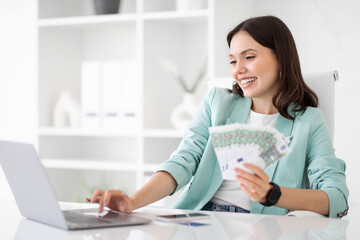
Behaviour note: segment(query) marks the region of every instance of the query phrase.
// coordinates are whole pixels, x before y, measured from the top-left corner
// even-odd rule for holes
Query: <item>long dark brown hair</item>
[[[272,50],[276,57],[280,67],[280,71],[277,89],[272,100],[273,104],[278,110],[281,115],[288,119],[292,120],[295,118],[288,113],[288,108],[291,103],[295,104],[293,111],[298,112],[305,110],[307,106],[318,107],[318,98],[314,91],[309,88],[304,81],[302,76],[299,58],[294,39],[290,31],[283,21],[276,17],[272,16],[262,16],[260,17],[250,18],[241,23],[228,33],[227,37],[227,41],[229,48],[233,36],[240,31],[245,31],[251,35],[253,39],[263,46]],[[232,92],[236,93],[243,97],[244,95],[242,90],[238,84],[234,81]]]

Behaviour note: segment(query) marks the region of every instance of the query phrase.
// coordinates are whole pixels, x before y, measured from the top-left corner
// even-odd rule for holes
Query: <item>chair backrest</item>
[[[334,136],[335,114],[335,81],[338,80],[338,71],[327,71],[329,72],[324,72],[305,74],[303,76],[306,83],[318,96],[319,100],[319,107],[322,111],[323,115],[328,127],[332,139],[333,141]],[[208,82],[209,89],[213,87],[220,87],[232,89],[233,78],[217,78]]]
[[[322,111],[323,115],[328,127],[332,140],[334,139],[335,115],[335,83],[338,79],[338,71],[329,71],[327,72],[323,72],[307,74],[304,74],[304,79],[306,83],[317,95],[319,99],[319,107]]]

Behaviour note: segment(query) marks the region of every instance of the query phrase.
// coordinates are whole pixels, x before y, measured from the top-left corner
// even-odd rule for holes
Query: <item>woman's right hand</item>
[[[93,194],[91,198],[89,198],[85,199],[89,202],[95,203],[99,203],[99,212],[103,211],[104,207],[107,207],[112,210],[127,213],[131,213],[134,209],[133,203],[129,196],[119,190],[110,190],[104,191],[100,189],[97,189]]]

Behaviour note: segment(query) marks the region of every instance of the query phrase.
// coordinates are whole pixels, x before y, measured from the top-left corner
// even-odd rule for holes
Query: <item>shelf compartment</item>
[[[176,7],[175,0],[143,0],[143,4],[144,12],[153,12],[170,11],[174,11]]]
[[[187,12],[200,11],[196,9],[191,9],[178,11],[176,8],[177,8],[176,0],[143,0],[144,6],[144,11],[145,13],[150,12],[164,12],[170,11]],[[207,9],[208,5],[208,1],[206,0],[204,0],[201,7],[203,8],[201,9]],[[199,2],[198,0],[194,2]]]
[[[138,166],[134,163],[122,163],[107,161],[100,160],[100,159],[91,161],[82,159],[42,159],[41,161],[46,168],[61,169],[69,169],[88,170],[111,171],[116,171],[114,170],[123,171],[130,171],[135,172],[138,168]]]
[[[109,162],[133,164],[137,162],[137,147],[138,142],[136,138],[110,137],[96,137],[62,136],[39,136],[39,154],[42,159],[85,159],[96,163],[98,159]]]
[[[161,163],[169,159],[171,153],[175,151],[180,143],[181,139],[171,138],[146,138],[144,141],[144,163],[146,164],[150,164],[151,167],[148,169],[153,170],[155,170],[150,168],[153,167],[157,166]]]
[[[144,137],[149,138],[176,138],[181,139],[183,136],[184,135],[184,131],[183,130],[171,129],[145,129],[144,132]]]
[[[82,137],[80,136],[87,137],[138,137],[140,133],[140,130],[136,131],[131,131],[127,129],[91,129],[73,128],[69,128],[63,127],[65,128],[46,127],[42,127],[41,129],[40,127],[38,134],[41,136],[77,136]]]
[[[159,168],[160,164],[160,163],[156,164],[144,164],[143,169],[145,173],[153,174],[151,173],[153,173]]]
[[[66,90],[70,91],[74,98],[79,102],[81,98],[81,65],[83,61],[136,61],[134,51],[137,42],[132,40],[136,38],[136,28],[135,24],[127,24],[120,28],[104,27],[100,29],[86,29],[76,30],[47,28],[39,30],[39,113],[39,125],[43,127],[53,125],[53,109],[58,98],[59,98],[61,91]],[[135,92],[134,98],[137,97]]]
[[[77,1],[71,0],[38,0],[39,12],[39,19],[54,18],[75,16],[84,16],[95,15],[95,8],[92,0],[75,0]],[[121,0],[119,8],[119,14],[136,13],[136,1],[132,0]]]
[[[57,196],[57,201],[70,202],[85,202],[86,198],[91,196],[96,189],[117,189],[121,190],[127,194],[132,194],[136,189],[136,172],[118,171],[110,171],[86,170],[55,169],[51,168],[47,168],[46,171],[50,181]]]
[[[184,91],[171,72],[164,67],[163,62],[169,62],[175,65],[183,76],[188,86],[192,85],[201,68],[206,61],[208,52],[207,41],[207,30],[208,22],[201,18],[199,21],[183,21],[179,22],[167,21],[146,21],[144,24],[144,61],[146,63],[144,67],[144,89],[150,89],[144,92],[144,128],[158,128],[167,129],[172,127],[170,120],[170,114],[175,107],[182,103]],[[206,80],[207,76],[205,76],[195,93],[196,102],[200,103],[201,97],[207,92]],[[150,44],[155,42],[159,44]]]
[[[194,11],[171,11],[161,12],[145,13],[144,16],[144,20],[146,21],[167,20],[179,21],[184,20],[182,21],[190,20],[188,21],[198,20],[202,20],[206,21],[208,16],[209,16],[209,11],[207,10],[198,10]]]
[[[131,23],[135,24],[137,18],[137,14],[128,14],[122,15],[114,14],[112,15],[106,15],[88,16],[68,17],[60,18],[42,19],[38,21],[38,26],[42,29],[48,28],[67,29],[83,29],[91,27],[94,28],[100,28],[105,26],[107,27],[116,25],[120,26],[121,24],[123,25]]]

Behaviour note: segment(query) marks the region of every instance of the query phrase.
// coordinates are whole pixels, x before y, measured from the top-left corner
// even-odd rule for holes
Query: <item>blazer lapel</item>
[[[282,116],[279,114],[275,122],[275,126],[274,127],[280,132],[290,141],[292,140],[292,133],[294,121],[286,118]],[[279,161],[276,161],[276,162],[267,168],[265,172],[267,173],[270,179],[270,181],[272,181],[275,171]],[[293,112],[293,108],[291,104],[288,109],[288,113],[289,112],[291,116],[295,117],[295,113]]]
[[[240,97],[238,100],[237,104],[236,104],[227,120],[226,124],[237,123],[235,122],[242,123],[246,123],[247,120],[250,112],[252,101],[250,98]]]

